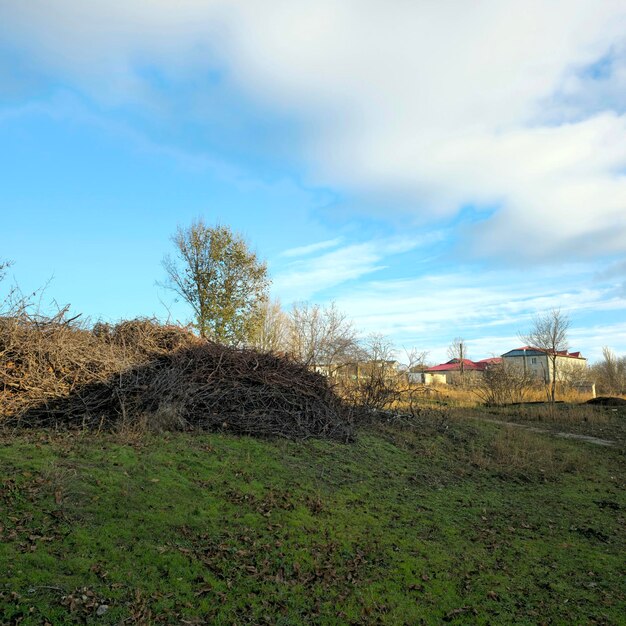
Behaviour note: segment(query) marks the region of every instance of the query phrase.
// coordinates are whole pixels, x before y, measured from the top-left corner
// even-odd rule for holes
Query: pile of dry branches
[[[152,429],[183,429],[188,428],[223,429],[242,434],[296,438],[321,437],[348,440],[351,436],[348,410],[333,392],[324,377],[287,358],[248,349],[239,349],[201,340],[187,329],[161,325],[153,320],[133,320],[114,325],[98,324],[91,329],[82,327],[63,312],[52,319],[24,315],[0,318],[0,422],[6,425],[107,428],[121,424]]]

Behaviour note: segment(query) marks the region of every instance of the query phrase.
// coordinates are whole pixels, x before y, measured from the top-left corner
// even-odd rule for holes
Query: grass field
[[[363,427],[356,443],[263,441],[220,434],[183,433],[156,435],[27,432],[2,434],[0,453],[0,624],[441,624],[620,624],[626,614],[624,558],[626,546],[625,456],[621,445],[606,448],[432,411],[420,419]],[[615,431],[624,430],[625,415],[599,413]]]

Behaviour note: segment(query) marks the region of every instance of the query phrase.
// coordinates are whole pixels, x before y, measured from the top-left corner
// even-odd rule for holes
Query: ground
[[[213,624],[543,624],[623,624],[626,606],[623,560],[626,544],[625,456],[622,443],[626,416],[595,408],[597,418],[619,441],[608,448],[482,421],[480,412],[425,411],[418,419],[384,421],[360,428],[356,444],[316,441],[258,440],[224,434],[175,433],[156,435],[30,432],[2,433],[0,453],[0,624],[118,624],[122,623]],[[552,429],[559,420],[533,421]],[[514,421],[511,410],[498,416]]]

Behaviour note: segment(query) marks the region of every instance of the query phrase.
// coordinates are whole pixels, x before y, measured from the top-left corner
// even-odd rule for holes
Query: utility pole
[[[460,363],[460,367],[461,377],[463,380],[464,376],[464,343],[461,341],[459,344]]]

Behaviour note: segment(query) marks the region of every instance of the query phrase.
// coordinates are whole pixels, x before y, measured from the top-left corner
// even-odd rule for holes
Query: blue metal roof
[[[524,350],[520,349],[515,349],[508,352],[502,355],[502,357],[507,357],[540,356],[544,356],[545,352],[535,349],[529,349]]]

